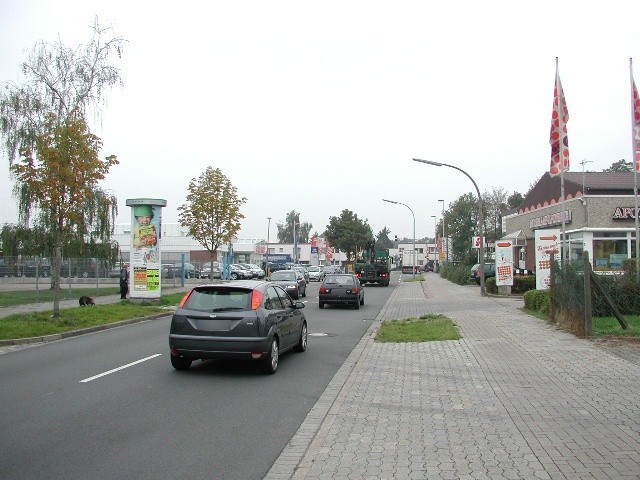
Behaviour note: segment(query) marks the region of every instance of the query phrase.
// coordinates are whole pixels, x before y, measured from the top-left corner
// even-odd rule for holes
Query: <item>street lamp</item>
[[[445,216],[444,218],[445,209],[444,211],[445,201],[442,199],[441,199],[437,201],[442,202],[442,231],[443,229],[442,235],[443,249],[445,252],[445,261],[448,262],[448,242],[446,241],[445,232]],[[444,245],[444,242],[446,242],[446,245]]]
[[[433,261],[437,263],[437,224],[436,215],[431,215],[431,216],[434,220],[434,242],[436,246],[436,257]]]
[[[445,166],[460,171],[470,179],[475,187],[478,198],[478,219],[479,241],[480,272],[481,272],[480,278],[481,284],[481,295],[486,296],[485,280],[484,275],[485,271],[484,266],[484,260],[483,215],[482,211],[483,209],[482,198],[478,187],[474,179],[465,171],[458,167],[451,165],[433,161],[424,160],[413,158],[414,161],[440,167]]]
[[[403,203],[391,200],[385,199],[381,199],[384,201],[389,203],[398,204],[402,205],[406,207],[411,211],[413,218],[413,269],[412,267],[413,273],[413,278],[415,279],[416,262],[416,258],[415,235],[415,215],[412,209],[407,205]]]

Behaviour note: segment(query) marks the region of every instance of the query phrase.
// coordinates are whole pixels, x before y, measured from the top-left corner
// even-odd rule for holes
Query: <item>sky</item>
[[[392,237],[409,238],[415,238],[432,237],[443,210],[465,193],[476,193],[471,180],[454,169],[416,163],[414,157],[461,167],[475,180],[481,192],[497,189],[524,194],[550,168],[549,134],[557,59],[570,117],[568,127],[572,171],[601,171],[620,159],[631,159],[630,58],[634,58],[633,70],[640,83],[640,2],[634,0],[602,2],[558,1],[517,2],[511,1],[327,1],[277,0],[154,2],[143,0],[0,0],[0,83],[23,83],[20,66],[40,39],[73,46],[89,42],[94,18],[128,41],[121,61],[116,64],[121,70],[124,86],[109,89],[99,117],[92,118],[92,131],[104,141],[101,156],[116,154],[120,162],[100,185],[117,195],[119,208],[118,224],[131,221],[127,198],[158,198],[167,200],[162,222],[178,222],[178,207],[185,203],[189,181],[200,176],[208,166],[219,168],[246,199],[239,239],[274,239],[288,212],[294,210],[319,233],[346,208],[368,222],[375,235],[386,227]],[[8,157],[2,152],[0,163],[0,225],[17,221]],[[383,197],[406,205],[383,203]]]

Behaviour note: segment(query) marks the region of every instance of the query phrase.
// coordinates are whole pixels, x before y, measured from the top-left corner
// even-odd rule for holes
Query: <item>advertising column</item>
[[[131,250],[129,275],[130,299],[159,300],[161,293],[161,217],[162,207],[166,206],[166,200],[159,199],[139,198],[139,199],[126,199],[126,205],[131,207]]]

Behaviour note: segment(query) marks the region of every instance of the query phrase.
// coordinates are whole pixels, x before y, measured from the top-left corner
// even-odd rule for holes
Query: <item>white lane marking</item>
[[[151,356],[150,356],[128,364],[111,370],[94,376],[88,378],[80,381],[80,383],[86,383],[99,378],[121,370],[149,360],[157,357],[163,354],[156,354]]]

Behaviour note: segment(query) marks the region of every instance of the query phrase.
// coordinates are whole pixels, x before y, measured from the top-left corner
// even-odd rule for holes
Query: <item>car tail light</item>
[[[351,289],[347,291],[347,293],[351,293],[356,294],[359,292],[359,288],[358,287],[355,287],[351,288]]]
[[[379,276],[383,277],[387,277],[389,275],[387,273],[383,273]]]
[[[184,296],[179,304],[179,308],[182,308],[191,294],[193,290],[191,290]]]
[[[256,290],[252,291],[251,305],[251,309],[253,310],[257,310],[261,306],[264,299],[264,295],[260,292]]]
[[[319,293],[323,293],[324,294],[329,293],[329,290],[325,287],[320,287]]]

